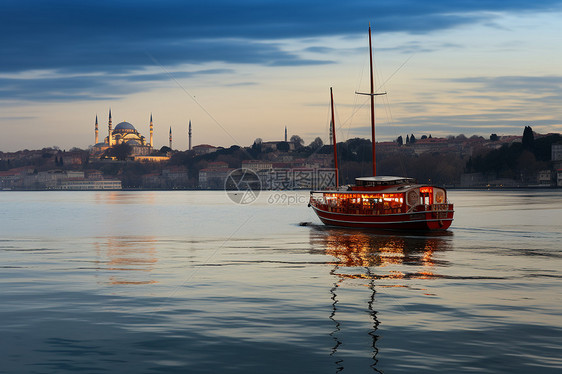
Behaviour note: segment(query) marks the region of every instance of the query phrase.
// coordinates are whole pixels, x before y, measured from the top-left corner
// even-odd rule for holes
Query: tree
[[[132,147],[128,144],[124,142],[121,143],[116,145],[111,148],[111,155],[117,159],[118,160],[124,161],[125,160],[129,157],[132,152]],[[61,158],[61,163],[62,161],[62,156]]]
[[[302,147],[304,143],[304,141],[300,136],[296,135],[292,135],[289,141],[295,145],[295,149],[298,148]]]
[[[411,134],[410,139],[410,144],[412,144],[416,142],[416,138],[415,138],[414,134]]]
[[[401,146],[403,145],[403,140],[402,136],[398,136],[398,138],[396,140],[397,144]]]
[[[499,137],[497,134],[494,133],[490,135],[490,141],[499,141],[500,138]]]
[[[322,148],[323,144],[323,142],[321,138],[319,137],[317,137],[310,143],[309,147],[314,151],[318,149]]]
[[[523,134],[522,142],[524,150],[525,149],[532,150],[534,146],[534,136],[532,128],[529,126],[525,126]]]
[[[421,140],[427,139],[428,138],[427,135],[422,135],[421,138]]]
[[[406,144],[410,144],[410,140],[409,135],[407,135],[406,140]]]
[[[252,151],[254,151],[254,153],[260,153],[262,150],[262,139],[257,137],[252,146]]]

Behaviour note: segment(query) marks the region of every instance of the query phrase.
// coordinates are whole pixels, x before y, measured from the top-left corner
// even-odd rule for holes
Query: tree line
[[[215,152],[198,156],[192,151],[173,151],[167,147],[157,150],[158,154],[171,154],[170,160],[162,163],[134,162],[129,159],[131,148],[127,145],[118,145],[108,149],[105,155],[114,157],[119,161],[109,162],[90,157],[88,150],[72,149],[73,153],[81,153],[82,162],[81,166],[67,165],[64,161],[65,153],[55,149],[45,149],[35,157],[12,160],[0,160],[0,171],[22,166],[32,166],[37,170],[46,170],[50,168],[69,169],[99,170],[106,176],[121,179],[125,188],[143,188],[143,175],[154,173],[161,173],[163,169],[170,167],[184,167],[188,174],[188,179],[183,188],[197,188],[199,170],[206,168],[212,162],[221,161],[226,163],[229,168],[240,168],[244,160],[273,160],[271,152],[291,155],[295,159],[306,159],[316,154],[333,154],[333,146],[323,144],[322,138],[317,138],[307,145],[299,135],[293,135],[288,142],[277,142],[276,150],[264,147],[262,140],[258,138],[250,147],[241,147],[236,145],[226,148],[220,148]],[[523,180],[531,178],[537,171],[549,168],[551,149],[552,144],[562,143],[562,137],[557,133],[535,139],[531,126],[525,126],[522,142],[516,142],[493,150],[479,149],[470,157],[454,152],[429,152],[418,155],[402,145],[414,144],[417,140],[413,134],[407,137],[407,143],[400,143],[399,138],[395,142],[398,147],[388,152],[383,149],[377,149],[377,169],[379,175],[392,175],[413,177],[419,181],[447,185],[459,184],[462,173],[480,173],[497,177]],[[340,183],[353,183],[356,177],[372,174],[372,145],[369,139],[353,138],[337,143]],[[463,134],[448,140],[457,141],[467,139]],[[495,133],[489,137],[492,142],[500,140]]]

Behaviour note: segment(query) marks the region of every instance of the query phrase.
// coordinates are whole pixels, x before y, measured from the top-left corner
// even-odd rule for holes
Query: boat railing
[[[452,209],[451,205],[448,201],[447,203],[424,204],[420,204],[410,207],[407,213],[417,212],[428,211],[447,211]]]
[[[317,195],[311,194],[310,203],[312,205],[319,209],[335,213],[357,214],[364,215],[381,215],[426,212],[446,212],[452,210],[452,205],[448,201],[445,203],[423,204],[418,204],[411,207],[406,206],[405,204],[400,206],[394,206],[381,203],[370,204],[366,204],[355,202],[342,201],[337,199],[328,199],[323,195]]]

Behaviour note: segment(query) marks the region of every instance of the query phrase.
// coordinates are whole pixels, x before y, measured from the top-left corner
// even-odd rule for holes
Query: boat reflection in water
[[[453,234],[449,232],[435,233],[428,233],[423,235],[409,236],[396,233],[368,231],[364,232],[351,229],[344,229],[316,226],[311,230],[310,239],[313,248],[321,248],[327,254],[337,258],[334,264],[342,276],[348,278],[387,279],[400,279],[421,278],[425,279],[438,278],[434,271],[435,265],[447,265],[433,257],[436,252],[448,250],[450,245],[447,239]],[[412,271],[404,271],[408,266],[412,266]],[[374,268],[378,268],[373,273]]]
[[[331,228],[324,226],[313,226],[310,232],[310,240],[312,247],[334,257],[333,266],[330,274],[336,278],[331,289],[332,309],[329,318],[333,321],[335,328],[330,334],[334,342],[330,356],[335,358],[336,372],[340,372],[347,368],[346,362],[337,355],[346,333],[340,320],[350,320],[344,316],[339,316],[347,306],[340,303],[341,299],[346,299],[344,289],[357,289],[344,287],[345,281],[352,282],[363,281],[369,292],[366,302],[367,311],[370,318],[368,334],[372,345],[370,368],[375,372],[383,373],[377,368],[379,349],[376,344],[380,337],[377,333],[380,323],[375,306],[376,287],[409,287],[401,280],[414,279],[434,279],[440,277],[435,272],[435,266],[446,266],[445,262],[435,259],[437,253],[448,250],[451,244],[447,238],[451,233],[429,234],[422,236],[411,236],[391,235],[387,232],[364,232],[347,229]],[[412,271],[406,271],[405,268],[412,266]]]

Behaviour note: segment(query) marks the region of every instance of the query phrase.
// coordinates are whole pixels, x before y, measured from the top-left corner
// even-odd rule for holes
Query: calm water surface
[[[254,205],[234,205],[223,192],[0,192],[0,372],[5,373],[361,373],[562,373],[562,191],[450,191],[455,207],[455,220],[449,232],[441,235],[414,235],[325,228],[306,205],[307,192],[263,193]]]

